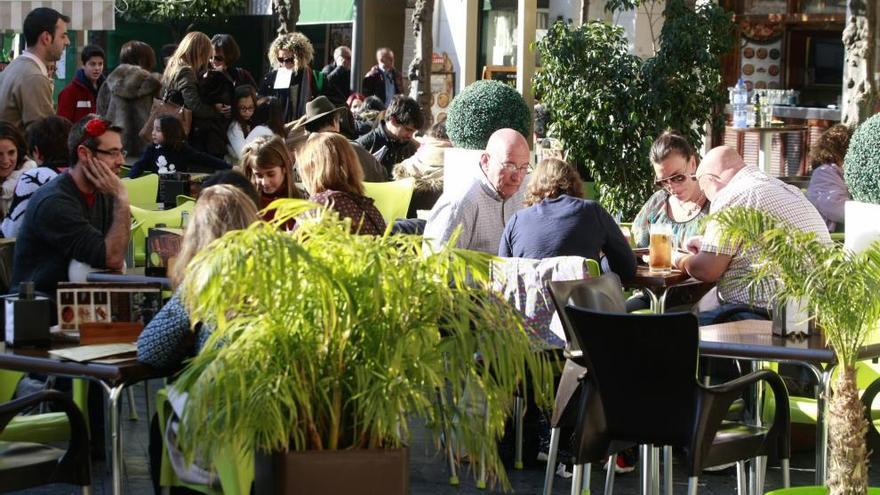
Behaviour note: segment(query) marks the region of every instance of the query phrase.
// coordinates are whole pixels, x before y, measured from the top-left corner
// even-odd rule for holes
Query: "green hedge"
[[[880,204],[880,114],[876,114],[861,124],[855,131],[850,141],[849,147],[844,162],[844,173],[846,183],[854,200],[869,203]]]
[[[456,147],[468,149],[484,149],[489,138],[494,131],[504,128],[515,129],[528,139],[531,122],[531,114],[522,96],[513,88],[501,82],[485,80],[480,80],[466,87],[451,103],[446,122],[447,133]]]

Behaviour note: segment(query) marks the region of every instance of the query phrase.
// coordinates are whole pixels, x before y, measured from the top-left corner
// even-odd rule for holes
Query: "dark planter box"
[[[303,494],[316,495],[327,494],[364,495],[406,495],[408,491],[408,449],[363,449],[336,451],[319,451],[276,453],[270,455],[257,453],[255,460],[255,477],[254,494]]]

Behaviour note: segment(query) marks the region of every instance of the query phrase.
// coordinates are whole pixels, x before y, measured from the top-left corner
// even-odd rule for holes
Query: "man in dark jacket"
[[[394,96],[403,92],[402,74],[394,68],[394,53],[388,48],[384,47],[377,50],[376,55],[378,64],[372,67],[366,75],[363,81],[363,91],[366,97],[375,95],[381,99],[386,106],[391,105],[391,100]]]
[[[419,144],[413,140],[414,134],[424,126],[424,117],[418,104],[414,99],[403,95],[393,97],[390,104],[386,110],[384,120],[380,121],[379,125],[369,133],[358,138],[357,142],[370,152],[386,170],[388,177],[391,177],[391,171],[395,165],[415,154]]]
[[[351,93],[350,80],[351,50],[346,46],[339,46],[334,51],[334,62],[325,66],[321,71],[325,76],[324,93],[333,104],[337,106],[341,106],[346,105],[347,99]]]

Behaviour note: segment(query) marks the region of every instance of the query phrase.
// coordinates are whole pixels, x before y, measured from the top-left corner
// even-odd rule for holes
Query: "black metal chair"
[[[865,390],[862,395],[861,399],[865,408],[866,419],[868,423],[868,427],[866,435],[867,447],[875,452],[880,451],[880,434],[872,416],[872,404],[880,391],[880,378],[872,382]]]
[[[587,363],[575,337],[570,332],[571,326],[567,320],[564,308],[569,304],[587,308],[610,312],[625,312],[625,302],[619,276],[610,272],[598,277],[574,281],[549,282],[548,287],[554,307],[561,320],[567,343],[565,354],[566,360],[557,390],[553,413],[551,417],[551,443],[548,455],[543,494],[549,495],[552,491],[562,426],[575,427],[580,405],[578,398],[582,393],[581,387],[590,385],[582,380],[587,371]],[[590,481],[590,463],[579,462],[575,459],[574,464],[571,494],[580,494],[583,488],[588,488]],[[609,459],[609,468],[606,480],[606,492],[613,490],[615,455]],[[630,445],[620,445],[615,453]],[[601,411],[596,409],[597,415]]]
[[[707,387],[699,383],[696,376],[699,339],[698,319],[691,313],[672,313],[656,315],[608,313],[588,310],[568,305],[565,312],[575,338],[583,351],[589,372],[585,376],[592,386],[584,388],[575,438],[575,455],[578,460],[602,460],[616,442],[669,446],[683,448],[689,481],[688,494],[696,494],[698,476],[704,468],[736,461],[739,469],[739,493],[744,494],[745,477],[744,460],[774,454],[782,461],[784,487],[789,485],[790,428],[788,396],[783,380],[773,371],[761,370],[720,385]],[[775,394],[776,414],[769,427],[744,424],[725,420],[731,405],[747,387],[760,381],[766,382]],[[758,492],[763,491],[762,480],[757,481]],[[599,400],[589,397],[590,393],[595,393]]]
[[[66,414],[70,422],[70,437],[67,451],[41,443],[22,442],[0,442],[0,492],[16,491],[54,483],[68,483],[81,486],[84,494],[91,494],[89,446],[88,432],[84,418],[74,402],[67,396],[55,390],[46,390],[1,404],[0,405],[0,432],[18,414],[40,403],[49,402]]]

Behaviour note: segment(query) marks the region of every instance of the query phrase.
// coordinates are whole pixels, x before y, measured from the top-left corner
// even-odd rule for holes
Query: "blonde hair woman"
[[[197,253],[228,232],[244,229],[258,219],[256,207],[251,199],[243,192],[234,186],[224,184],[208,187],[202,191],[193,211],[183,237],[183,243],[170,274],[172,285],[178,286],[185,276],[188,264]],[[190,322],[188,312],[176,291],[172,297],[143,330],[137,342],[139,360],[159,369],[176,369],[187,356],[193,355],[202,347],[210,331],[198,323],[194,325]]]
[[[260,209],[267,207],[272,201],[282,198],[301,198],[302,196],[296,187],[291,156],[283,139],[275,135],[259,137],[245,146],[242,152],[241,164],[244,174],[254,185],[260,193]],[[264,213],[263,219],[267,221],[274,219],[274,210]]]
[[[280,100],[284,113],[284,122],[288,123],[301,117],[305,112],[307,103],[319,95],[323,84],[323,75],[312,70],[310,65],[314,54],[314,49],[308,38],[300,32],[279,35],[272,43],[268,51],[268,59],[273,69],[264,77],[258,92],[260,96],[275,96]],[[280,72],[285,79],[290,73],[290,82],[287,87],[275,88],[275,84]]]
[[[625,280],[635,275],[636,264],[634,255],[622,233],[609,213],[600,205],[594,201],[582,199],[582,184],[577,171],[566,162],[556,159],[545,159],[540,162],[532,174],[528,187],[525,202],[528,207],[515,213],[506,224],[498,250],[498,256],[540,259],[561,256],[579,256],[600,261],[599,252],[604,253],[612,270]]]
[[[212,123],[220,119],[225,119],[222,106],[215,106],[205,103],[199,95],[198,78],[206,69],[213,52],[213,47],[210,40],[203,32],[190,32],[182,40],[173,54],[169,59],[162,77],[162,83],[164,88],[164,98],[176,104],[181,105],[192,111],[193,121],[193,129],[206,128]],[[189,142],[198,150],[217,156],[217,150],[207,149],[204,145],[197,131],[190,134]],[[225,145],[220,151],[221,157],[225,150]]]
[[[311,201],[327,206],[336,211],[340,216],[352,218],[352,231],[359,234],[380,235],[385,231],[386,225],[380,213],[373,204],[373,199],[364,196],[363,181],[363,172],[354,150],[346,138],[338,133],[313,133],[304,148],[298,156],[298,167]]]

